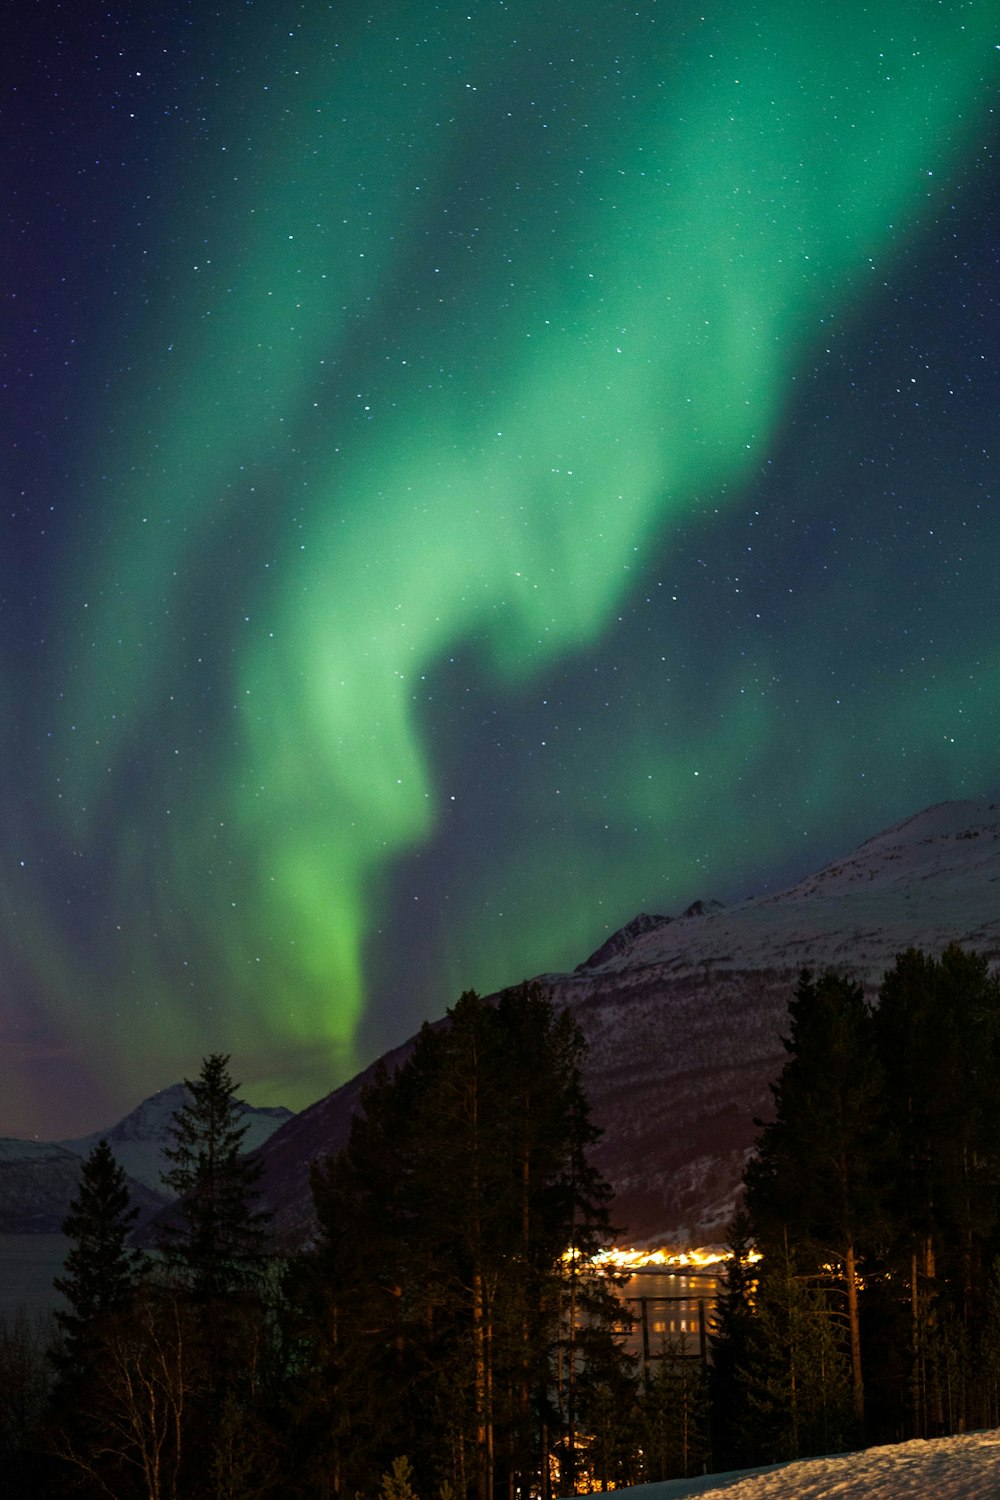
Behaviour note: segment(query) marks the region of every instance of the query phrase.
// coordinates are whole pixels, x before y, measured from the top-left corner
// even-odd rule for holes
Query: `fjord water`
[[[53,1285],[53,1278],[61,1272],[70,1241],[62,1234],[0,1234],[0,1319],[10,1322],[20,1310],[30,1318],[49,1313],[62,1302]]]

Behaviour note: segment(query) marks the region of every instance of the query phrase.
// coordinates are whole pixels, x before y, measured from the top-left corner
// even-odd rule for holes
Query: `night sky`
[[[0,1134],[69,1135],[100,1127],[222,1049],[254,1102],[310,1103],[474,986],[481,991],[578,962],[633,914],[773,889],[929,802],[998,789],[1000,204],[996,165],[1000,23],[993,1],[550,3],[95,3],[28,0],[14,9],[4,42],[0,625]]]

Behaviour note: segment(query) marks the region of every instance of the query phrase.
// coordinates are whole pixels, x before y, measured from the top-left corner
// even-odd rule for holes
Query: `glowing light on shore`
[[[668,1271],[707,1270],[722,1266],[734,1258],[733,1251],[721,1246],[711,1246],[683,1249],[661,1248],[625,1248],[612,1246],[601,1250],[594,1258],[593,1263],[597,1268],[618,1271],[634,1271],[661,1268]],[[755,1265],[761,1258],[757,1250],[751,1250],[745,1259]]]

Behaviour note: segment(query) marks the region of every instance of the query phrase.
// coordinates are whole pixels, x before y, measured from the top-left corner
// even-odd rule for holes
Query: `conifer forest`
[[[64,1230],[70,1242],[54,1326],[47,1332],[19,1319],[0,1327],[0,1489],[6,1497],[102,1496],[120,1500],[529,1500],[540,1500],[1000,1424],[1000,985],[982,958],[953,945],[936,957],[914,949],[899,955],[873,1000],[840,974],[804,972],[788,1003],[784,1064],[744,1176],[743,1204],[730,1227],[729,1257],[703,1351],[665,1337],[649,1358],[638,1355],[618,1277],[596,1253],[627,1234],[590,1153],[597,1138],[581,1079],[586,1046],[578,1023],[533,985],[488,1002],[467,991],[438,1026],[424,1026],[406,1063],[366,1087],[345,1148],[312,1164],[316,1232],[305,1250],[275,1245],[226,1055],[207,1056],[173,1122],[167,1182],[176,1204],[138,1236],[124,1173],[103,1141],[86,1161]]]

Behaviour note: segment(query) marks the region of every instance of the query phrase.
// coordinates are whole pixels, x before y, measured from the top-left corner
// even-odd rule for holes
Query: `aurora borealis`
[[[252,4],[39,7],[21,13],[9,102],[0,610],[0,963],[3,1035],[0,1134],[69,1135],[98,1127],[222,1049],[254,1101],[306,1105],[457,998],[578,962],[632,914],[773,887],[925,804],[998,786],[996,557],[1000,203],[994,176],[1000,25],[989,3],[765,4]]]

